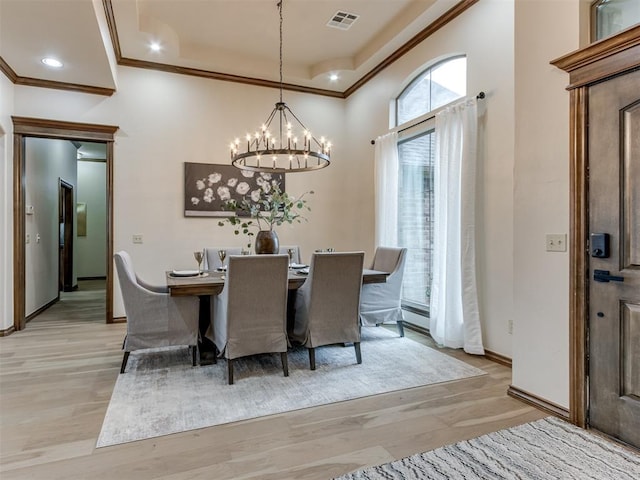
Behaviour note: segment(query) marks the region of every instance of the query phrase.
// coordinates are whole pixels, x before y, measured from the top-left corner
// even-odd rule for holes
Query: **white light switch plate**
[[[567,252],[567,234],[546,234],[546,251],[551,252]]]

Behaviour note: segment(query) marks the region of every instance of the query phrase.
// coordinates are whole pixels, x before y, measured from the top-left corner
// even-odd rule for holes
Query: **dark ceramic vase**
[[[278,253],[279,249],[279,240],[277,235],[275,231],[259,231],[256,237],[255,248],[256,254],[274,254]]]

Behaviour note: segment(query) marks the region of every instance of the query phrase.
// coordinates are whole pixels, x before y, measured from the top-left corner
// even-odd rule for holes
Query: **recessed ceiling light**
[[[151,50],[157,52],[161,50],[161,46],[160,44],[156,42],[152,42],[150,45]]]
[[[330,81],[337,81],[339,79],[339,75],[335,73],[331,73],[329,77]]]
[[[41,60],[43,64],[44,64],[50,67],[57,68],[61,68],[63,65],[63,63],[55,58],[47,57]]]

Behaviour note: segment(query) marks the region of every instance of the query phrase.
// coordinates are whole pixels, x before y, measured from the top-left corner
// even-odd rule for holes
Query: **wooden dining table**
[[[199,324],[200,334],[199,348],[201,365],[215,362],[217,351],[211,339],[206,336],[211,324],[210,311],[211,299],[222,292],[225,283],[226,271],[215,271],[205,271],[201,275],[184,277],[174,276],[171,271],[166,271],[166,282],[171,296],[198,296],[200,301],[199,312]],[[363,284],[374,283],[385,283],[390,273],[376,270],[364,269],[362,277]],[[297,269],[289,269],[288,282],[289,289],[294,291],[304,284],[308,275],[300,273]],[[292,328],[295,315],[295,294],[287,296],[287,332]]]
[[[181,277],[173,276],[171,271],[166,271],[166,282],[171,296],[205,296],[218,295],[224,287],[226,271],[205,271],[202,275],[185,277]],[[363,284],[374,283],[385,283],[387,278],[390,273],[375,270],[363,269]],[[290,269],[288,280],[290,290],[294,290],[300,287],[305,281],[308,275],[302,274],[296,270]]]

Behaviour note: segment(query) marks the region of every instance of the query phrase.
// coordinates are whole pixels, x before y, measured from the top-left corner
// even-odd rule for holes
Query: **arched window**
[[[466,56],[459,56],[449,58],[433,65],[417,76],[401,93],[396,100],[396,125],[401,125],[436,109],[466,95]]]
[[[435,118],[429,118],[427,114],[466,95],[466,56],[460,55],[435,63],[412,79],[396,99],[396,126],[403,125],[398,130],[398,183],[397,190],[398,206],[397,233],[398,245],[408,249],[403,284],[402,302],[403,308],[428,316],[431,291],[434,223],[434,182],[435,140]]]

